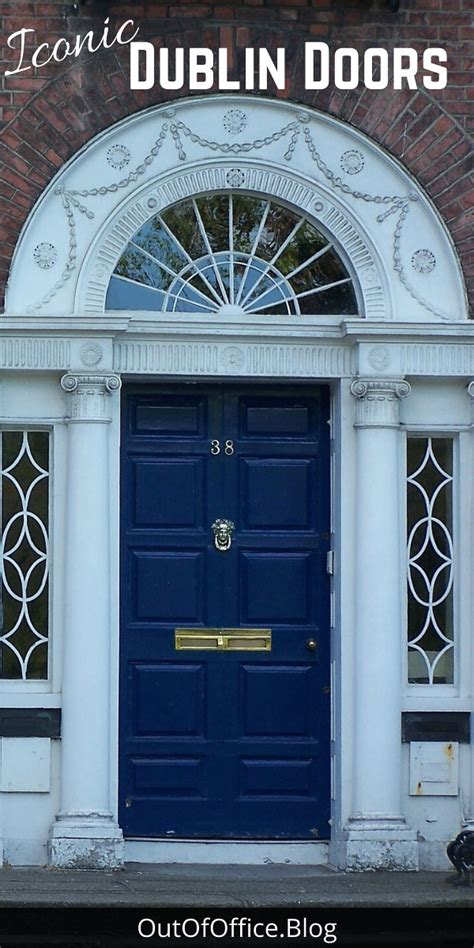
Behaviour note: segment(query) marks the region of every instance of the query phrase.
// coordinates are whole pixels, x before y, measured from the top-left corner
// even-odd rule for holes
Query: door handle
[[[306,648],[311,651],[315,651],[317,649],[318,645],[317,640],[311,638],[307,640],[306,644]]]

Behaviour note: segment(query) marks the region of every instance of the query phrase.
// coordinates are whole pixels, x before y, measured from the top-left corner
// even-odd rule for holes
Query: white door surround
[[[417,834],[405,817],[405,790],[400,778],[401,654],[405,623],[399,604],[402,581],[400,483],[404,407],[427,380],[442,380],[459,394],[474,375],[474,325],[467,320],[463,279],[449,234],[424,193],[399,165],[369,139],[335,119],[289,103],[248,96],[208,96],[154,108],[127,119],[98,136],[59,172],[32,213],[15,252],[0,340],[0,365],[7,379],[25,371],[62,385],[68,432],[68,488],[77,505],[68,504],[65,545],[64,626],[62,801],[51,835],[51,858],[54,865],[116,866],[123,857],[123,844],[115,816],[117,791],[118,497],[119,388],[121,378],[314,380],[331,384],[333,392],[333,537],[336,565],[333,580],[333,833],[329,858],[334,865],[352,868],[417,868]],[[251,317],[229,312],[221,317],[103,310],[110,275],[130,236],[159,210],[189,196],[229,189],[271,196],[309,216],[331,239],[355,279],[360,317]],[[97,725],[92,742],[83,725],[84,704]],[[381,539],[376,515],[367,521],[367,510],[382,512],[386,529]],[[94,655],[93,688],[81,657]],[[458,431],[465,423],[464,414],[443,426]],[[365,754],[368,739],[378,752]]]

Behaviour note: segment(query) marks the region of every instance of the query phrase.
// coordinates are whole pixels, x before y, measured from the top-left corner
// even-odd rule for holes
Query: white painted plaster
[[[0,795],[0,812],[3,824],[4,858],[6,864],[17,865],[44,865],[48,862],[47,845],[50,827],[58,808],[60,773],[60,740],[51,740],[51,791],[47,793],[4,793]]]
[[[469,800],[470,772],[472,755],[470,745],[459,745],[459,781],[460,791],[457,796],[418,796],[408,795],[409,783],[409,765],[410,749],[409,744],[403,744],[402,790],[407,793],[404,805],[404,809],[410,824],[415,830],[418,843],[420,869],[448,869],[451,865],[446,857],[446,842],[455,837],[469,816]]]
[[[51,785],[51,755],[50,751],[51,740],[47,738],[9,738],[3,737],[0,742],[0,791],[8,793],[16,792],[29,793],[49,793]]]
[[[448,378],[437,378],[435,379],[419,379],[410,398],[403,401],[400,407],[400,418],[403,425],[409,428],[421,427],[432,431],[446,427],[447,432],[451,429],[470,425],[470,400],[466,396],[466,382],[461,378],[456,384]]]

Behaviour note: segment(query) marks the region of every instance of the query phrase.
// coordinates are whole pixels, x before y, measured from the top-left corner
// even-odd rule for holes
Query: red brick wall
[[[472,162],[473,89],[468,70],[472,67],[472,0],[401,0],[399,13],[390,13],[385,0],[231,0],[205,2],[178,0],[171,4],[149,0],[138,3],[109,3],[107,11],[97,14],[88,0],[75,16],[72,3],[61,0],[0,0],[1,35],[0,102],[0,293],[4,287],[18,234],[34,203],[59,167],[95,134],[125,116],[177,94],[163,92],[158,87],[148,92],[130,92],[128,76],[128,48],[114,49],[74,60],[7,77],[3,73],[17,60],[5,43],[9,34],[23,27],[35,28],[35,44],[95,29],[99,36],[105,15],[110,14],[111,26],[133,16],[140,27],[140,39],[154,40],[155,45],[227,47],[236,76],[240,75],[244,46],[286,47],[288,86],[280,95],[330,113],[359,128],[397,157],[425,188],[446,221],[460,256],[468,286],[474,298],[474,252],[472,248],[474,187],[471,174]],[[443,46],[448,52],[448,86],[443,90],[369,91],[362,86],[354,91],[304,91],[300,58],[304,41],[326,41],[332,49],[348,45],[362,50],[368,46],[413,46],[420,51],[429,46]]]

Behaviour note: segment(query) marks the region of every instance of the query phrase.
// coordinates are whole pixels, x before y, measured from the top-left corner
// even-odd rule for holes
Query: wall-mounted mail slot
[[[216,628],[196,629],[176,628],[175,633],[175,650],[207,650],[230,651],[271,651],[271,629],[248,629]]]

